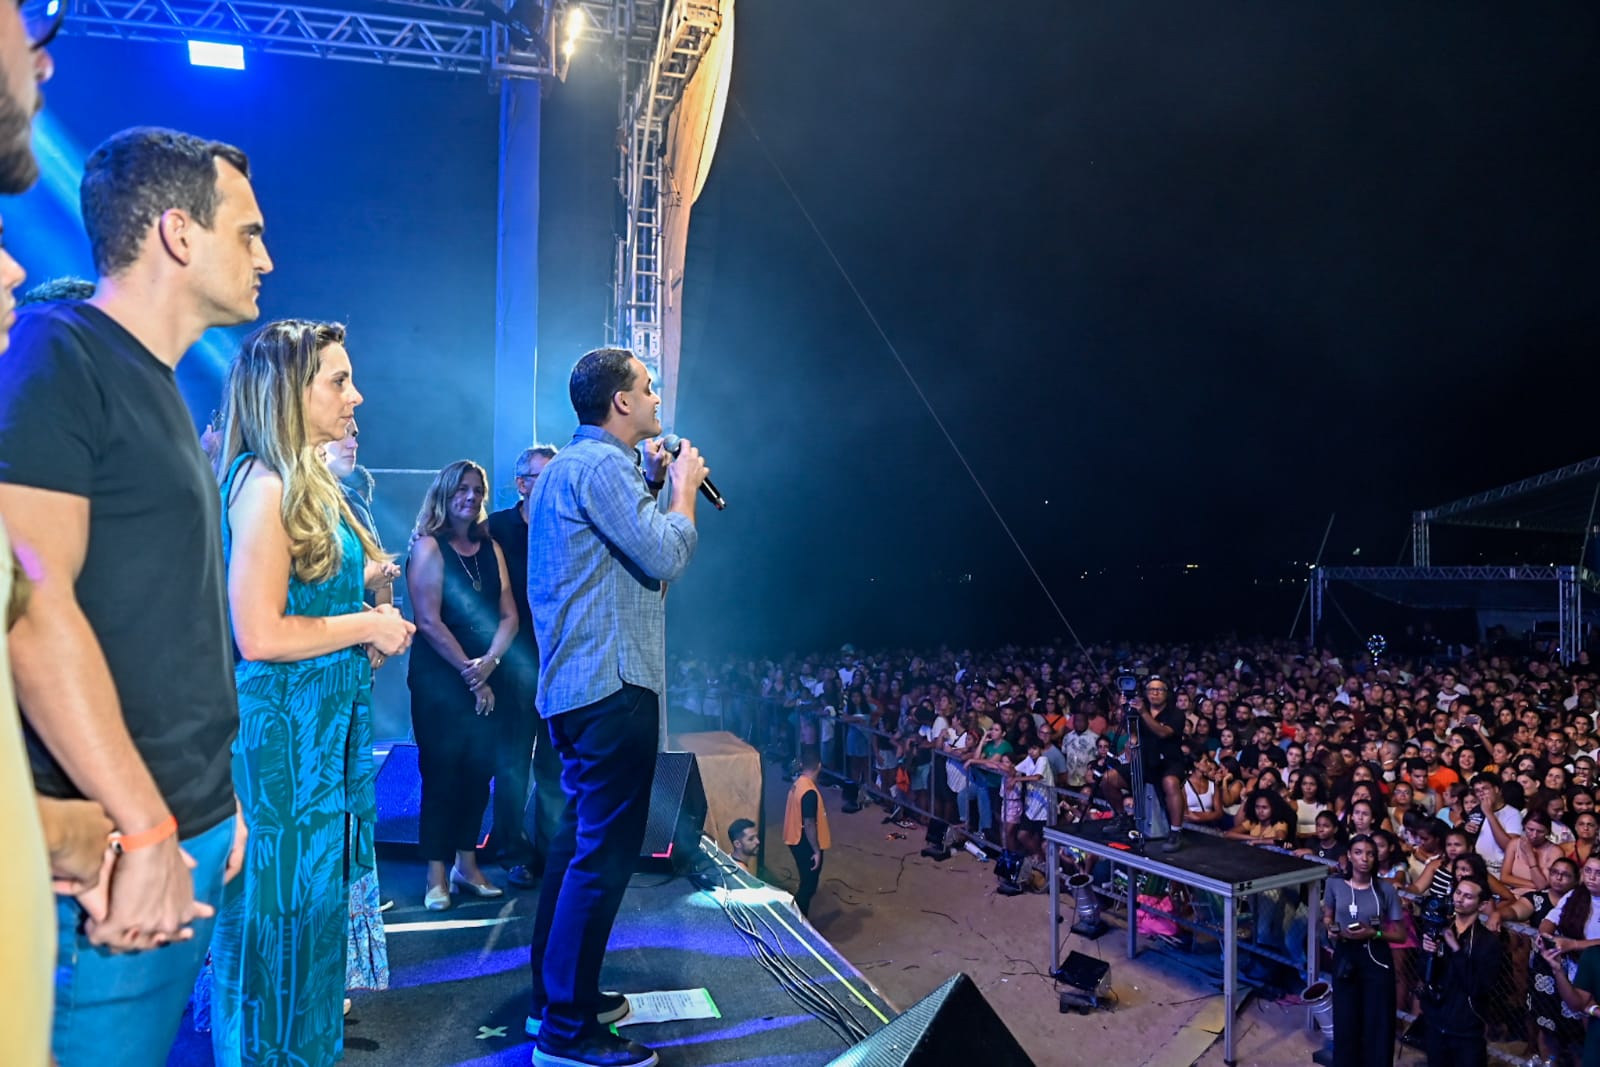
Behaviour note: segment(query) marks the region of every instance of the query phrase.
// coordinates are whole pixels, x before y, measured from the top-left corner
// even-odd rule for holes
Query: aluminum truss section
[[[1574,566],[1559,567],[1558,592],[1558,654],[1563,665],[1569,665],[1575,661],[1582,644],[1582,616],[1583,578],[1582,569]]]
[[[1336,581],[1388,581],[1405,580],[1438,581],[1473,580],[1524,581],[1557,581],[1561,571],[1574,569],[1555,566],[1506,565],[1502,566],[1352,567],[1319,567],[1316,572]]]
[[[1466,517],[1478,509],[1600,471],[1600,457],[1593,457],[1556,470],[1547,472],[1418,513],[1424,522],[1432,522],[1448,519],[1460,524],[1523,529],[1543,529],[1542,526],[1525,525],[1513,520],[1485,520]]]
[[[627,134],[619,159],[619,187],[627,205],[627,230],[617,243],[614,338],[633,351],[659,381],[660,374],[665,281],[660,260],[660,229],[664,204],[680,205],[683,194],[664,167],[667,127],[675,108],[722,23],[716,0],[659,0],[659,26],[646,59],[634,46],[642,41],[648,18],[642,3],[633,5],[637,19],[630,45],[623,122]]]
[[[1559,654],[1564,665],[1573,662],[1582,646],[1582,616],[1584,591],[1600,594],[1600,574],[1586,568],[1574,566],[1510,566],[1403,567],[1316,567],[1310,578],[1311,620],[1310,640],[1314,646],[1321,621],[1328,582],[1333,581],[1450,581],[1473,580],[1548,582],[1557,585]]]
[[[1412,528],[1412,538],[1413,566],[1418,567],[1427,567],[1431,565],[1430,525],[1427,511],[1418,511],[1413,513]]]
[[[488,0],[384,0],[339,6],[260,0],[68,0],[71,8],[62,28],[66,33],[156,43],[201,39],[233,44],[268,53],[505,78],[539,78],[555,72],[550,41],[551,22],[561,13],[548,5],[540,7],[540,26],[523,27]],[[626,22],[630,0],[579,3],[586,16],[582,39],[609,40],[615,26]]]

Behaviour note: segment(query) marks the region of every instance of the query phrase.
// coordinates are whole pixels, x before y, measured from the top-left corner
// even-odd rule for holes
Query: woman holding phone
[[[1393,885],[1375,876],[1376,848],[1371,838],[1363,835],[1351,840],[1348,853],[1349,875],[1327,880],[1322,919],[1334,945],[1333,984],[1334,1039],[1333,1060],[1335,1067],[1369,1067],[1393,1064],[1395,1047],[1396,989],[1393,954],[1389,945],[1405,940],[1400,897]]]

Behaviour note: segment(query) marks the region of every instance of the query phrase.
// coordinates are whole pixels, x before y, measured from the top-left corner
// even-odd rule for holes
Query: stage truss
[[[1328,583],[1338,581],[1359,585],[1378,595],[1404,603],[1418,598],[1384,594],[1382,587],[1391,586],[1398,591],[1412,583],[1452,585],[1464,591],[1479,586],[1489,587],[1506,583],[1531,583],[1553,587],[1558,627],[1558,653],[1563,663],[1570,664],[1582,646],[1583,598],[1586,589],[1592,594],[1600,594],[1600,575],[1586,568],[1575,566],[1513,566],[1367,567],[1314,568],[1311,580],[1311,641],[1315,643],[1321,622]],[[1468,606],[1462,596],[1462,602],[1453,606]]]
[[[628,42],[633,36],[640,9],[659,9],[660,0],[597,0],[532,6],[537,25],[524,25],[495,4],[464,0],[380,0],[372,3],[320,4],[259,2],[255,0],[68,0],[69,9],[62,33],[153,43],[200,40],[239,45],[259,52],[501,78],[531,79],[565,74],[565,62],[554,34],[564,31],[568,12],[576,7],[584,12],[579,40],[587,43]]]
[[[327,4],[249,0],[65,0],[70,5],[63,33],[149,43],[179,43],[194,40],[240,45],[249,51],[486,77],[493,84],[504,79],[564,78],[571,55],[566,40],[601,52],[601,62],[620,62],[621,95],[617,184],[626,208],[627,226],[617,238],[613,274],[613,305],[607,329],[609,342],[630,347],[650,369],[665,398],[663,415],[670,426],[677,372],[675,336],[663,337],[676,269],[663,253],[663,221],[692,200],[669,166],[671,124],[674,113],[731,8],[731,0],[548,0],[504,7],[493,0],[380,0]],[[527,12],[532,26],[513,15]]]

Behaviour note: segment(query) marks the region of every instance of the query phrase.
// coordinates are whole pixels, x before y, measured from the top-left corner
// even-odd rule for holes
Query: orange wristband
[[[126,834],[114,832],[110,835],[110,843],[113,850],[119,855],[145,848],[158,843],[177,834],[178,824],[175,816],[169,815],[167,819],[150,829],[134,834]]]

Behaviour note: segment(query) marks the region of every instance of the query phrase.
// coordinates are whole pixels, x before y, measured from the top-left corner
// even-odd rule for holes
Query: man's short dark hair
[[[1477,888],[1478,894],[1480,901],[1488,899],[1490,894],[1487,885],[1478,876],[1471,874],[1460,876],[1456,883],[1458,886],[1469,882]]]
[[[217,160],[223,160],[249,178],[248,157],[234,146],[163,128],[135,127],[114,134],[93,151],[86,162],[80,188],[80,202],[95,264],[101,276],[113,276],[136,262],[149,227],[166,211],[179,208],[208,230],[214,223],[217,204]]]
[[[22,307],[35,304],[65,302],[81,302],[93,296],[96,290],[95,282],[69,275],[48,280],[32,287],[16,299],[16,307]]]
[[[736,845],[746,832],[755,828],[756,824],[748,818],[741,818],[733,821],[728,830],[728,837],[731,845]]]
[[[580,424],[597,426],[604,423],[610,411],[614,394],[632,389],[635,384],[635,373],[632,366],[633,353],[625,349],[603,348],[593,350],[582,356],[573,369],[569,382],[569,395]]]
[[[1494,774],[1485,772],[1473,776],[1470,781],[1470,787],[1475,788],[1480,785],[1486,785],[1498,792],[1503,792],[1503,781]]]

